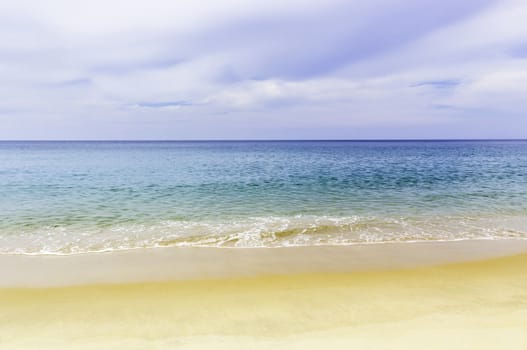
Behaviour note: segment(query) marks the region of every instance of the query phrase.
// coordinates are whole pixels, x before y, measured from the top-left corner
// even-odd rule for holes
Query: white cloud
[[[258,135],[264,138],[299,130],[293,137],[316,135],[317,130],[327,129],[324,138],[348,130],[350,137],[357,137],[356,128],[370,128],[370,137],[387,137],[373,133],[376,127],[394,126],[394,137],[411,126],[416,138],[432,125],[440,137],[448,137],[449,130],[470,130],[474,125],[476,112],[481,120],[517,118],[526,107],[524,82],[527,77],[527,5],[522,1],[420,1],[384,0],[347,2],[336,0],[321,2],[303,0],[287,1],[257,1],[223,0],[204,4],[185,1],[93,1],[89,2],[20,0],[1,2],[0,7],[0,94],[0,138],[55,138],[57,131],[68,133],[62,137],[98,138],[101,133],[110,138],[139,138],[144,131],[145,138],[228,137]],[[520,129],[503,124],[495,136],[511,135]]]

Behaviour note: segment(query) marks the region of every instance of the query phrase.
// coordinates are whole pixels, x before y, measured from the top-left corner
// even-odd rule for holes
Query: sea
[[[173,246],[195,246],[229,248],[277,247],[319,245],[381,244],[405,242],[527,238],[527,140],[449,140],[417,141],[0,141],[0,254],[75,254]]]

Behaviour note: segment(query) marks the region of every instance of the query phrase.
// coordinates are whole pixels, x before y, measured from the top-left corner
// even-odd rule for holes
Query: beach
[[[198,349],[265,349],[271,347],[280,349],[339,348],[382,349],[494,349],[498,348],[525,349],[527,342],[527,240],[469,241],[434,243],[413,243],[335,247],[288,248],[259,250],[194,248],[194,252],[179,248],[163,250],[131,251],[113,257],[116,253],[69,256],[1,256],[0,323],[0,349],[55,349],[66,348],[89,349],[153,349],[157,348]],[[143,271],[126,277],[126,267]],[[214,264],[203,259],[208,254]],[[17,280],[13,275],[24,276]]]
[[[0,349],[449,349],[527,349],[527,206],[527,141],[381,141],[186,141],[93,141],[65,142],[27,141],[0,142]]]
[[[346,1],[196,1],[138,0],[130,1],[0,0],[0,239],[0,350],[527,350],[527,72],[527,0],[415,1],[366,0]]]

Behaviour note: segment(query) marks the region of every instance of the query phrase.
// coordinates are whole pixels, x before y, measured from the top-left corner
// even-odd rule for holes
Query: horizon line
[[[463,141],[527,141],[527,138],[426,138],[422,139],[416,138],[390,138],[384,139],[380,138],[362,139],[271,139],[229,139],[224,139],[0,139],[0,142],[397,142],[428,141],[432,142]]]

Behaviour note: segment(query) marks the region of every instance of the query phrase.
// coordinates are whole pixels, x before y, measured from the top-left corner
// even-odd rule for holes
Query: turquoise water
[[[65,254],[159,246],[184,245],[239,247],[367,243],[401,241],[516,238],[527,238],[527,141],[466,141],[296,142],[0,142],[0,253],[46,253]]]

